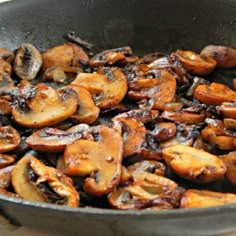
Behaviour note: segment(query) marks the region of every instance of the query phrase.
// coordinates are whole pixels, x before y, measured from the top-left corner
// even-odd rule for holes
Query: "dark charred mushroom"
[[[79,203],[79,196],[76,190],[72,184],[71,180],[59,171],[51,167],[48,167],[41,162],[37,159],[31,156],[25,156],[17,163],[13,171],[12,176],[12,184],[17,194],[24,199],[38,202],[51,203],[59,205],[65,205],[69,207],[77,207]]]
[[[42,63],[42,57],[39,51],[33,45],[29,44],[22,44],[18,50],[15,56],[14,65],[14,70],[17,75],[22,79],[29,80],[33,80],[37,75],[41,67]]]
[[[123,145],[122,138],[119,133],[115,130],[111,128],[100,126],[92,128],[92,133],[94,137],[94,141],[86,140],[78,140],[71,144],[67,146],[64,153],[65,173],[69,175],[76,176],[90,176],[85,179],[83,188],[87,192],[93,195],[102,195],[112,192],[119,183],[121,175],[121,164],[123,152]]]

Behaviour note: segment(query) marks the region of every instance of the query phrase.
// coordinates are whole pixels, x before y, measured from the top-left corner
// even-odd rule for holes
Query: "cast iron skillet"
[[[69,30],[73,30],[96,44],[96,51],[118,46],[129,45],[134,48],[136,53],[146,53],[156,51],[171,51],[178,48],[198,51],[208,44],[218,44],[236,46],[236,0],[118,0],[14,0],[0,4],[0,47],[6,47],[10,49],[16,49],[22,42],[29,42],[42,50],[63,42],[62,35]],[[133,235],[180,235],[184,236],[217,235],[236,231],[236,204],[204,209],[188,210],[171,210],[162,212],[144,211],[124,211],[97,209],[70,209],[58,206],[28,202],[18,199],[0,196],[0,212],[14,224],[32,227],[64,235]],[[235,76],[235,71],[228,75],[229,77]]]

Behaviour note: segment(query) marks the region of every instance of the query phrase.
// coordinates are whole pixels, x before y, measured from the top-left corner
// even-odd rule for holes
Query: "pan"
[[[63,43],[62,35],[69,30],[73,30],[96,45],[94,52],[109,48],[130,45],[138,55],[155,51],[170,52],[178,48],[199,51],[207,44],[229,45],[236,48],[236,0],[145,0],[48,0],[13,0],[0,3],[0,47],[5,47],[13,50],[17,48],[24,42],[31,43],[41,50]],[[0,212],[7,222],[17,227],[25,226],[60,235],[131,235],[167,235],[197,236],[204,235],[222,235],[236,231],[235,219],[236,215],[236,203],[223,206],[199,209],[183,210],[171,210],[159,212],[147,211],[121,211],[105,209],[92,209],[82,208],[72,209],[65,207],[31,202],[9,197],[0,196]],[[224,77],[219,76],[218,81],[227,80],[227,76],[231,78],[236,76],[235,71],[231,71]]]

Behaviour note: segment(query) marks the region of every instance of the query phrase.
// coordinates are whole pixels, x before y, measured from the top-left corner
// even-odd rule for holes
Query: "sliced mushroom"
[[[106,50],[96,55],[92,58],[90,59],[89,64],[91,67],[95,67],[105,65],[112,65],[119,61],[123,60],[125,57],[126,56],[132,55],[132,49],[128,46],[124,46],[126,47],[123,47],[111,49]]]
[[[15,167],[15,165],[11,165],[4,168],[1,168],[0,171],[0,188],[6,189],[7,188],[11,185],[11,179],[12,173]]]
[[[211,57],[205,55],[203,56],[202,54],[200,55],[192,51],[188,51],[178,50],[177,51],[173,53],[173,55],[178,57],[180,60],[184,68],[188,71],[193,74],[200,75],[206,75],[210,73],[215,69],[216,65],[216,61]]]
[[[9,50],[5,48],[0,48],[0,59],[2,59],[9,63],[10,63],[14,60],[14,56],[13,52],[12,52]]]
[[[87,192],[93,195],[102,195],[112,192],[119,183],[121,175],[121,164],[123,153],[123,145],[122,138],[119,133],[114,129],[102,126],[92,127],[92,133],[94,137],[94,141],[86,140],[79,140],[67,146],[64,153],[65,171],[66,174],[74,176],[90,176],[85,179],[83,188]]]
[[[12,68],[11,64],[3,59],[0,59],[0,75],[7,74],[5,75],[10,75],[12,72]]]
[[[236,137],[232,134],[230,137],[229,135],[224,129],[215,127],[208,126],[202,130],[201,133],[203,140],[211,144],[217,148],[221,150],[234,150],[236,147]]]
[[[220,105],[225,102],[236,102],[236,92],[232,90],[227,86],[223,84],[216,83],[212,83],[209,85],[199,85],[196,89],[194,93],[194,97],[198,99],[200,102],[211,105]]]
[[[122,71],[120,70],[122,69],[114,68],[107,68],[106,70],[106,74],[90,73],[80,73],[77,77],[71,84],[74,85],[83,87],[86,89],[94,96],[95,104],[102,109],[105,109],[110,108],[120,103],[126,94],[127,90],[127,81],[126,77]]]
[[[175,173],[183,178],[199,183],[206,183],[214,181],[218,179],[224,175],[226,171],[226,167],[224,163],[220,158],[205,151],[179,144],[177,144],[166,148],[162,150],[163,158],[168,166],[172,169]]]
[[[11,151],[15,149],[20,143],[21,139],[19,133],[11,126],[3,126],[5,127],[0,127],[0,153],[3,153]]]
[[[132,209],[141,209],[148,208],[154,206],[164,207],[164,209],[167,204],[170,208],[174,208],[178,207],[183,190],[182,188],[179,188],[177,184],[171,180],[167,178],[153,174],[144,172],[139,175],[134,182],[127,186],[119,188],[112,193],[108,195],[108,200],[111,206],[115,208],[123,210]]]
[[[73,43],[69,44],[72,47],[73,51],[73,58],[71,64],[71,66],[78,67],[83,67],[83,66],[88,64],[89,60],[89,58],[86,52],[79,46],[75,44],[71,44]]]
[[[236,102],[233,103],[232,101],[232,103],[228,102],[224,102],[226,103],[222,103],[219,109],[221,113],[222,113],[224,117],[229,118],[231,118],[236,119]]]
[[[12,112],[12,108],[9,101],[5,99],[0,98],[0,115],[10,115]]]
[[[164,111],[162,114],[162,118],[172,121],[178,122],[178,123],[195,124],[204,122],[206,115],[204,114],[200,114],[188,112],[182,111]]]
[[[236,130],[236,119],[226,118],[224,118],[223,122],[226,129],[229,129]]]
[[[225,68],[229,68],[236,67],[236,49],[224,46],[216,45],[209,45],[202,49],[201,54],[203,56],[208,57],[212,57],[217,63],[217,67]]]
[[[65,205],[69,207],[77,207],[79,202],[79,196],[76,190],[72,184],[71,180],[59,171],[51,167],[48,167],[40,161],[34,157],[30,156],[25,156],[17,163],[15,168],[12,174],[12,184],[17,194],[24,199],[38,202],[51,203],[59,205]]]
[[[41,67],[42,63],[42,57],[40,53],[37,48],[30,44],[22,44],[16,53],[14,63],[14,70],[17,75],[22,79],[27,80],[33,80],[37,75]]]
[[[3,154],[0,153],[0,169],[5,167],[9,166],[15,162],[15,156]]]
[[[181,201],[180,208],[188,209],[193,208],[201,208],[217,206],[223,205],[236,202],[236,194],[224,193],[217,192],[205,190],[188,189],[183,195]]]
[[[82,87],[73,85],[71,85],[67,87],[69,87],[75,90],[77,94],[78,98],[78,106],[76,111],[71,117],[72,121],[76,123],[82,123],[91,124],[95,122],[98,117],[100,113],[100,111],[99,107],[96,106],[93,100],[92,96],[88,90]]]
[[[53,66],[70,66],[73,59],[74,53],[74,51],[71,45],[67,44],[63,44],[65,45],[60,45],[49,49],[45,51],[42,55],[43,61],[43,68],[44,70]]]
[[[34,94],[24,101],[23,107],[18,104],[14,107],[12,113],[14,118],[16,122],[23,126],[33,128],[39,128],[52,125],[57,124],[65,120],[71,116],[76,111],[78,102],[78,98],[76,93],[73,89],[69,88],[62,88],[57,93],[53,88],[48,86],[44,84],[38,84],[34,87],[30,88],[27,94],[34,93]]]
[[[154,109],[164,109],[166,103],[169,103],[174,101],[176,89],[176,81],[173,75],[170,73],[164,70],[160,70],[157,78],[149,78],[137,79],[130,82],[129,83],[129,89],[128,96],[133,99],[138,100],[145,99],[149,99],[150,106]]]

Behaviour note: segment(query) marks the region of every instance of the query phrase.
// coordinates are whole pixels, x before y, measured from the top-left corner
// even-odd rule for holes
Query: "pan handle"
[[[0,230],[2,229],[8,231],[13,231],[21,227],[20,223],[8,214],[6,213],[5,212],[2,208],[1,206],[0,208]]]

